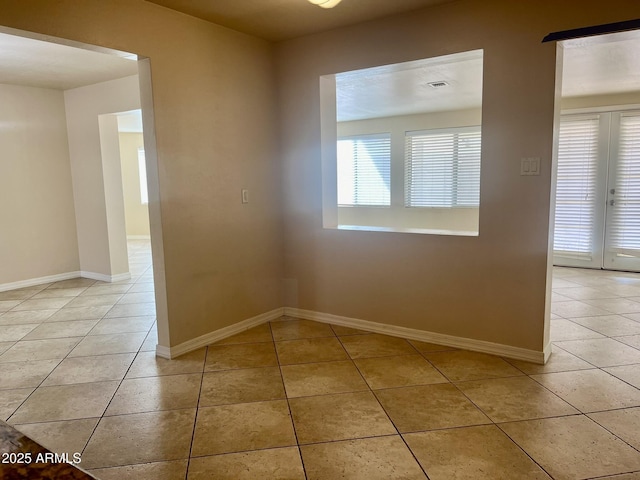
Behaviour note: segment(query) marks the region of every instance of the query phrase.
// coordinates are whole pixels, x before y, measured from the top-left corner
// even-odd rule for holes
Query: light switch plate
[[[521,160],[521,169],[520,176],[535,176],[540,175],[540,157],[522,157]]]

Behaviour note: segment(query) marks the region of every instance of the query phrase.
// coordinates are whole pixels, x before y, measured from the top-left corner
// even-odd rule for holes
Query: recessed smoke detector
[[[440,88],[445,87],[449,85],[446,81],[437,81],[433,82],[428,82],[427,85],[433,88]]]

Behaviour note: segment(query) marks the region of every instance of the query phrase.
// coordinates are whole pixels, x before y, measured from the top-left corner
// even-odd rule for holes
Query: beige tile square
[[[359,329],[343,326],[335,325],[331,324],[330,326],[334,332],[336,336],[357,335],[361,335],[371,333],[367,331]]]
[[[154,292],[154,283],[152,282],[135,282],[128,291],[128,293],[151,292]]]
[[[32,297],[32,299],[54,298],[75,297],[79,295],[86,290],[86,287],[79,287],[75,288],[52,288],[43,290]]]
[[[273,342],[267,343],[242,344],[232,345],[219,345],[217,344],[209,346],[205,366],[205,371],[212,371],[245,368],[249,368],[277,366],[278,362]]]
[[[538,374],[587,369],[593,369],[592,365],[560,348],[552,344],[552,352],[546,364],[541,365],[528,362],[510,359],[505,359],[510,363],[517,368],[527,374]]]
[[[601,476],[640,470],[640,453],[630,447],[585,416],[582,415],[507,423],[500,426],[530,457],[540,465],[556,480],[593,478]]]
[[[354,365],[351,361],[339,361],[311,364],[306,364],[282,366],[281,369],[286,391],[288,398],[338,393],[342,393],[369,390],[367,385]]]
[[[88,287],[81,294],[81,296],[109,295],[123,294],[127,292],[132,288],[132,284],[98,284]]]
[[[583,339],[598,338],[605,338],[605,336],[592,330],[577,324],[571,320],[561,319],[550,321],[550,334],[551,340],[555,342],[559,341]]]
[[[125,378],[134,378],[167,375],[171,375],[203,372],[205,359],[206,347],[170,360],[158,357],[152,352],[140,352],[137,356]]]
[[[630,384],[639,389],[640,389],[640,365],[637,364],[633,365],[628,365],[608,368],[602,369],[612,375]]]
[[[151,292],[146,292],[128,293],[124,294],[117,304],[124,304],[147,303],[155,303],[155,294],[152,290]]]
[[[556,342],[559,347],[598,367],[609,367],[621,365],[637,364],[640,363],[640,350],[633,348],[609,338],[602,339],[591,339]]]
[[[34,340],[54,338],[77,337],[84,336],[97,324],[99,320],[96,319],[92,320],[85,320],[62,322],[58,322],[44,323],[39,325],[23,338],[25,340]]]
[[[424,354],[427,359],[442,373],[452,381],[456,382],[523,375],[520,371],[501,358],[496,356],[480,353],[460,350],[462,351],[445,352]]]
[[[273,340],[269,323],[262,324],[226,338],[215,343],[214,346],[223,345],[254,343],[272,342]]]
[[[640,450],[640,408],[631,408],[627,409],[617,410],[588,414],[590,418],[629,444],[637,450]]]
[[[74,349],[70,352],[69,357],[73,357],[114,354],[123,353],[134,353],[139,350],[146,336],[144,332],[138,333],[129,333],[88,336],[82,339]]]
[[[584,286],[576,287],[555,288],[554,285],[553,291],[561,295],[577,300],[579,300],[609,298],[617,298],[616,294],[606,290]]]
[[[489,419],[460,392],[454,385],[448,384],[428,385],[407,387],[375,391],[376,396],[400,433],[484,424],[490,423]]]
[[[11,311],[1,314],[0,315],[0,325],[36,324],[44,322],[52,316],[59,310],[55,309],[49,309],[47,310],[23,311]]]
[[[139,351],[151,351],[155,353],[158,342],[157,324],[155,322],[146,337]]]
[[[10,310],[21,303],[21,300],[0,300],[0,312],[5,312]]]
[[[109,306],[82,307],[71,308],[67,307],[58,311],[53,311],[54,313],[45,321],[50,322],[58,322],[78,320],[83,320],[100,319],[106,314],[111,307]]]
[[[286,320],[270,322],[274,341],[292,340],[306,338],[331,337],[335,335],[330,325],[309,320],[294,319],[290,320]]]
[[[117,381],[90,383],[45,387],[38,388],[16,412],[11,420],[14,424],[30,423],[100,417],[104,412],[118,385]]]
[[[249,403],[208,407],[201,407],[198,412],[191,456],[201,456],[289,446],[296,446],[296,441],[288,405],[284,399],[274,401]]]
[[[275,343],[280,365],[287,365],[307,363],[313,363],[329,361],[348,360],[349,358],[342,345],[336,337],[322,337],[318,338],[313,338],[283,341]]]
[[[84,357],[68,358],[64,359],[43,382],[43,386],[63,385],[84,383],[99,382],[122,379],[133,361],[135,354],[115,354],[113,355],[105,355]]]
[[[0,341],[5,342],[14,342],[18,341],[22,339],[27,335],[34,329],[40,325],[38,324],[18,324],[14,325],[5,325],[0,328]]]
[[[601,316],[578,318],[572,318],[571,321],[572,321],[604,335],[609,336],[633,335],[640,334],[640,323],[622,316],[620,315],[609,315],[607,316]]]
[[[640,406],[640,391],[603,371],[595,370],[586,370],[535,375],[531,377],[582,412],[592,412],[613,409]]]
[[[161,411],[110,417],[103,417],[100,421],[83,454],[82,468],[89,469],[152,462],[176,460],[188,458],[192,435],[195,413],[195,409]]]
[[[63,359],[77,344],[81,339],[76,337],[74,338],[52,339],[41,340],[21,341],[17,343],[0,356],[0,363],[28,361],[54,359]]]
[[[358,480],[388,480],[392,479],[415,480],[423,480],[427,478],[405,444],[399,436],[390,436],[308,445],[300,447],[306,473],[309,480],[330,480],[341,479]]]
[[[184,480],[186,475],[188,460],[176,460],[176,461],[148,463],[98,469],[91,470],[90,473],[94,475],[101,480]]]
[[[377,357],[413,354],[417,353],[408,341],[400,338],[377,334],[371,334],[367,335],[356,335],[339,338],[347,352],[352,359],[360,358]]]
[[[0,381],[0,389],[12,389],[32,387],[37,387],[51,372],[59,364],[60,360],[55,359],[51,360],[43,360],[35,361],[15,362],[3,364],[1,368]]]
[[[264,401],[282,399],[286,398],[279,367],[264,367],[262,368],[229,370],[205,373],[203,378],[199,406],[207,406]]]
[[[2,301],[25,300],[29,298],[43,290],[47,286],[43,287],[34,286],[34,287],[18,289],[0,292],[0,300]]]
[[[107,416],[156,411],[196,408],[198,404],[202,375],[198,373],[196,374],[174,375],[128,379],[123,380],[105,413]]]
[[[117,303],[122,296],[121,294],[109,294],[105,295],[95,295],[79,296],[68,302],[67,308],[91,307],[104,306],[109,306],[111,307]]]
[[[89,335],[102,335],[122,333],[147,333],[154,323],[155,321],[155,317],[147,316],[142,317],[110,318],[104,318],[98,322],[95,326],[89,333]]]
[[[86,278],[82,278],[78,277],[80,278],[75,278],[56,282],[49,285],[47,288],[53,289],[60,288],[66,289],[67,288],[84,288],[101,283],[94,280]]]
[[[640,480],[640,471],[638,472],[637,472],[626,474],[611,476],[602,477],[598,477],[597,480]]]
[[[16,343],[17,342],[11,341],[7,342],[0,342],[0,355],[6,351]]]
[[[23,389],[0,390],[0,420],[7,421],[21,405],[34,390],[33,388],[21,388]]]
[[[258,479],[281,480],[306,480],[298,447],[286,447],[284,448],[271,449],[193,458],[189,461],[189,469],[188,476],[189,480],[209,480],[213,478],[217,480],[253,480]]]
[[[13,312],[22,311],[30,311],[43,310],[58,309],[63,307],[69,303],[73,299],[64,297],[62,298],[48,298],[34,299],[32,298],[24,301],[17,306],[13,308]]]
[[[396,430],[372,392],[359,392],[333,395],[326,395],[291,399],[289,403],[299,444],[305,444],[397,434]]]
[[[612,298],[608,299],[590,299],[584,300],[584,303],[603,309],[612,313],[621,314],[640,313],[640,303],[624,298]]]
[[[481,480],[510,479],[508,480],[550,479],[550,477],[501,431],[496,426],[488,425],[408,434],[402,435],[431,480],[468,479]]]
[[[378,389],[399,387],[439,383],[446,383],[449,381],[420,355],[403,355],[400,356],[356,359],[354,362],[366,381],[372,389]]]
[[[89,419],[72,420],[56,422],[36,423],[15,425],[15,428],[54,453],[68,453],[72,459],[74,453],[81,453],[84,449],[98,422],[99,418],[91,418]]]
[[[621,342],[625,344],[633,347],[637,349],[640,349],[640,335],[634,335],[630,336],[620,336],[615,338],[615,340]]]
[[[607,315],[611,313],[611,311],[591,305],[582,301],[574,301],[552,303],[551,308],[551,312],[565,318],[581,317],[603,315]]]
[[[445,346],[442,345],[414,340],[409,340],[409,343],[420,352],[425,353],[435,352],[442,351],[453,351],[458,350],[457,348]]]
[[[155,319],[156,311],[155,303],[137,303],[135,304],[120,304],[114,305],[112,309],[104,316],[107,318],[134,317],[147,316],[153,316]]]
[[[508,378],[493,379],[469,382],[457,383],[458,388],[494,422],[504,422],[575,414],[580,413],[570,405],[533,380],[527,377],[512,377]]]

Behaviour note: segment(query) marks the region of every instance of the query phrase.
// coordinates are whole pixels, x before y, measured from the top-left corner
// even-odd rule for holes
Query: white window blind
[[[390,133],[366,135],[339,138],[337,144],[337,162],[338,202],[339,206],[390,206]]]
[[[613,207],[609,225],[609,248],[620,253],[638,256],[640,249],[640,114],[622,114],[620,118],[618,152],[616,163],[615,207]]]
[[[481,132],[479,127],[439,130],[406,132],[405,141],[405,206],[410,207],[479,207],[481,152]]]
[[[598,168],[598,150],[599,116],[561,119],[559,135],[554,247],[555,252],[566,252],[580,256],[591,256],[594,247],[593,237],[596,208],[595,204]]]

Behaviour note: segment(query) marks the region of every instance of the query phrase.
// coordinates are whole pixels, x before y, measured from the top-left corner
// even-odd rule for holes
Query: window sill
[[[338,225],[334,227],[324,227],[329,229],[359,231],[385,232],[402,233],[422,234],[431,235],[457,236],[478,237],[480,232],[474,231],[450,230],[434,229],[403,228],[393,227],[370,226],[354,225]]]

